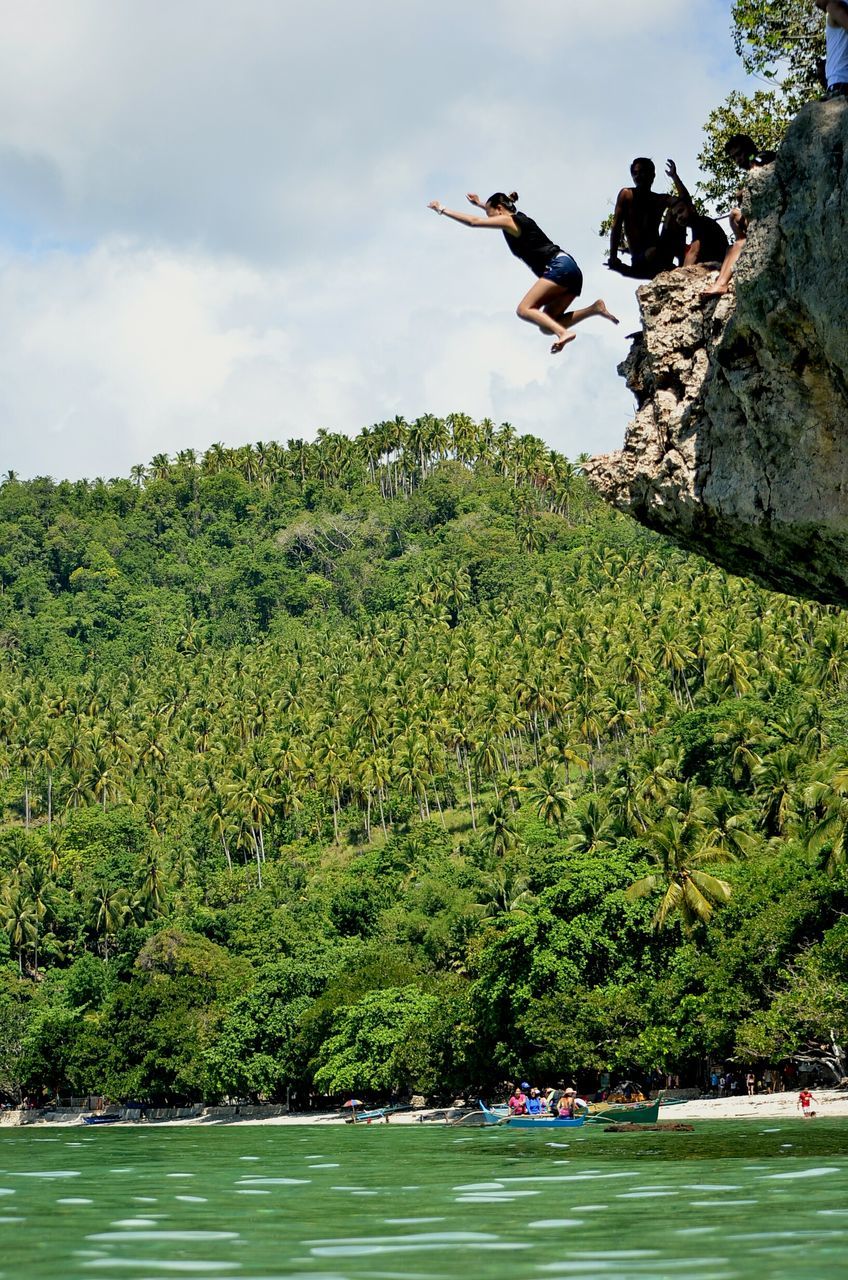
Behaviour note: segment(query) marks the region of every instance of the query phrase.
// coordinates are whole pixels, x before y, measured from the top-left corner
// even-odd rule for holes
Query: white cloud
[[[27,474],[125,473],[133,462],[184,447],[313,433],[320,426],[351,431],[383,417],[459,408],[534,432],[568,452],[610,447],[620,440],[631,401],[614,368],[637,321],[633,287],[605,272],[596,228],[637,152],[676,157],[685,177],[693,177],[701,121],[737,76],[725,36],[726,6],[715,0],[700,6],[701,25],[680,23],[680,0],[612,0],[602,7],[526,0],[519,13],[503,0],[481,9],[445,0],[364,0],[355,8],[330,0],[299,6],[288,0],[147,0],[42,0],[32,7],[0,0],[0,432],[3,464]],[[584,267],[587,301],[602,292],[624,320],[619,332],[593,321],[560,359],[549,358],[545,341],[514,318],[515,303],[533,280],[490,232],[471,233],[432,216],[424,206],[433,195],[459,205],[466,189],[519,188],[523,205]]]

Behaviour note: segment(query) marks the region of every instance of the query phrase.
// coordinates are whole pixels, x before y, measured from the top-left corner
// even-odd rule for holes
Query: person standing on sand
[[[827,15],[825,72],[828,98],[848,97],[848,4],[843,0],[814,0],[815,6]]]
[[[600,316],[617,325],[619,321],[608,309],[603,299],[598,299],[590,306],[574,310],[568,310],[583,289],[583,276],[575,260],[550,239],[531,218],[516,209],[517,193],[495,192],[484,204],[475,193],[468,193],[467,200],[476,207],[485,211],[485,217],[479,217],[447,208],[435,199],[427,206],[439,214],[468,227],[501,230],[510,252],[523,261],[539,279],[518,303],[517,312],[519,318],[535,325],[545,333],[553,335],[552,354],[557,354],[577,336],[569,331],[577,324],[591,317]]]
[[[753,1072],[749,1072],[746,1076],[746,1084],[748,1096],[753,1097],[755,1093],[756,1078]]]
[[[815,1118],[816,1112],[812,1110],[813,1104],[817,1102],[809,1089],[805,1087],[800,1090],[797,1102],[797,1108],[801,1110],[805,1118]]]

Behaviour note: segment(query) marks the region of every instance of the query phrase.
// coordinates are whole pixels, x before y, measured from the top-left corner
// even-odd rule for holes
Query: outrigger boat
[[[349,1115],[345,1117],[345,1123],[352,1124],[370,1124],[376,1122],[388,1123],[392,1115],[402,1111],[410,1111],[410,1106],[394,1104],[383,1107],[366,1110],[359,1110],[355,1107],[351,1107]]]
[[[95,1113],[81,1117],[85,1125],[96,1125],[109,1124],[119,1122],[122,1118],[119,1113]]]
[[[593,1108],[587,1118],[589,1122],[602,1123],[624,1123],[647,1124],[657,1123],[661,1100],[627,1103],[593,1104]]]
[[[513,1115],[508,1113],[504,1114],[501,1109],[494,1110],[489,1108],[481,1100],[479,1104],[484,1116],[484,1125],[489,1126],[497,1125],[525,1129],[555,1129],[578,1128],[584,1125],[586,1117],[582,1116],[571,1118],[557,1118],[547,1115]]]

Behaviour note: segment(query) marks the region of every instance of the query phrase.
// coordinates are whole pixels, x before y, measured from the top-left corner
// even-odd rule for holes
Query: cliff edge
[[[585,470],[602,497],[648,526],[701,553],[735,573],[755,577],[777,589],[844,605],[848,599],[848,100],[810,104],[794,120],[774,164],[751,175],[745,205],[750,221],[748,240],[730,294],[702,306],[699,294],[709,276],[700,266],[666,273],[638,290],[644,328],[619,370],[636,397],[637,411],[620,452],[591,459]]]

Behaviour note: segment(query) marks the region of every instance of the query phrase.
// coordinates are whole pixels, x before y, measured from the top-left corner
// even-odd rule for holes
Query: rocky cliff
[[[702,306],[699,296],[708,274],[700,267],[666,273],[638,290],[644,328],[620,369],[638,402],[622,451],[591,460],[586,469],[597,490],[609,501],[648,526],[705,555],[734,572],[755,577],[783,591],[848,604],[848,101],[809,104],[793,122],[775,164],[753,173],[744,203],[750,218],[749,235],[730,295]]]

